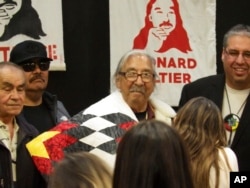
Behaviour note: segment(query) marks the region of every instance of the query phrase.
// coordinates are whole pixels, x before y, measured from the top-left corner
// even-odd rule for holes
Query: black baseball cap
[[[20,64],[24,62],[34,58],[38,58],[42,60],[40,61],[53,61],[53,59],[47,57],[47,55],[46,46],[41,43],[41,42],[29,40],[27,40],[20,43],[19,43],[15,46],[13,48],[10,53],[10,57],[9,61],[14,62],[12,63]]]

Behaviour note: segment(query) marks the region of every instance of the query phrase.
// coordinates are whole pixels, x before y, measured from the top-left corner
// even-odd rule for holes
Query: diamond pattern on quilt
[[[95,132],[87,136],[80,139],[79,141],[80,141],[91,146],[96,147],[106,142],[108,142],[115,139],[113,139],[113,138],[106,135],[102,133],[98,132]]]
[[[106,142],[98,146],[97,149],[99,149],[113,155],[114,153],[115,155],[118,144],[115,140],[110,140],[112,141]]]
[[[79,126],[79,125],[75,128],[69,129],[64,131],[64,134],[67,134],[79,139],[89,135],[95,132],[96,131],[92,129],[84,126]]]
[[[88,152],[96,148],[94,147],[89,145],[78,141],[79,142],[76,142],[69,146],[64,148],[64,152],[69,153],[81,151],[86,151]]]
[[[105,119],[102,117],[94,117],[82,123],[80,126],[88,127],[89,128],[96,131],[99,131],[108,127],[116,126],[116,124],[111,121],[107,120],[109,119]]]
[[[38,169],[47,180],[49,174],[51,173],[56,162],[57,162],[63,158],[65,153],[75,152],[80,151],[84,151],[96,153],[101,155],[100,157],[104,156],[107,159],[116,153],[117,146],[120,140],[123,135],[129,128],[137,123],[133,119],[126,115],[121,113],[115,113],[109,114],[102,116],[97,116],[88,114],[86,115],[81,112],[73,117],[68,121],[59,123],[59,124],[49,131],[46,132],[49,133],[52,131],[56,132],[56,134],[43,134],[47,136],[41,139],[36,139],[36,138],[27,144],[28,146],[27,148],[31,155]],[[38,146],[42,146],[43,145],[46,151],[42,150],[43,154],[39,155],[39,149],[35,148]],[[47,152],[47,155],[44,155],[44,152]]]

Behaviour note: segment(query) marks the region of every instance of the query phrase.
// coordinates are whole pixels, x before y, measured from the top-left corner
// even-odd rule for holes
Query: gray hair
[[[137,49],[133,49],[135,50],[131,50],[124,54],[121,58],[118,64],[115,72],[113,76],[113,78],[116,78],[119,74],[119,73],[124,65],[127,61],[129,57],[139,55],[146,56],[150,61],[152,65],[153,69],[153,73],[156,77],[156,74],[157,76],[155,66],[156,62],[154,57],[147,52],[148,51]]]
[[[229,30],[224,36],[223,41],[223,47],[226,48],[228,44],[228,39],[232,36],[239,35],[237,36],[241,35],[239,36],[245,36],[250,38],[250,26],[248,25],[240,24],[238,24],[234,26],[230,29]]]
[[[19,70],[24,73],[23,69],[21,69],[23,68],[18,65],[12,62],[8,61],[1,61],[0,64],[0,69],[7,67],[10,67],[15,68]]]

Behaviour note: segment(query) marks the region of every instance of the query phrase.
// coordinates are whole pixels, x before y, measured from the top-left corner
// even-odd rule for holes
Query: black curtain
[[[59,99],[62,100],[71,115],[73,115],[105,96],[109,93],[110,84],[109,83],[110,71],[109,32],[109,0],[75,0],[73,1],[62,1],[63,15],[64,48],[65,53],[66,71],[51,71],[49,81],[48,90],[53,93],[57,94]]]
[[[54,71],[50,72],[50,78],[48,87],[48,91],[57,94],[59,99],[63,101],[72,116],[105,96],[109,94],[110,82],[110,53],[109,49],[110,45],[109,40],[109,0],[80,0],[68,1],[64,1],[62,1],[63,15],[64,42],[65,60],[67,68],[67,71]],[[250,1],[246,0],[217,0],[216,17],[217,63],[217,73],[222,73],[223,71],[220,58],[223,35],[229,28],[238,23],[243,23],[250,24]]]

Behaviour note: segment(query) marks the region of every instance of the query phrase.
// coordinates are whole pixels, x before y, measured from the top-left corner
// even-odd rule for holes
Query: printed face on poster
[[[144,49],[154,56],[156,61],[157,74],[157,84],[154,94],[172,106],[177,106],[183,85],[205,76],[211,75],[216,73],[216,53],[215,24],[216,0],[210,0],[197,4],[195,0],[186,1],[184,0],[145,0],[141,1],[125,0],[110,0],[110,33],[111,73],[113,73],[119,60],[124,53],[132,49]]]
[[[61,0],[41,0],[11,0],[7,1],[5,0],[0,0],[0,61],[8,61],[10,52],[13,47],[20,42],[27,40],[35,40],[43,43],[47,48],[47,53],[49,58],[54,59],[51,63],[50,70],[66,70],[64,59],[63,36],[62,13],[62,9]]]

